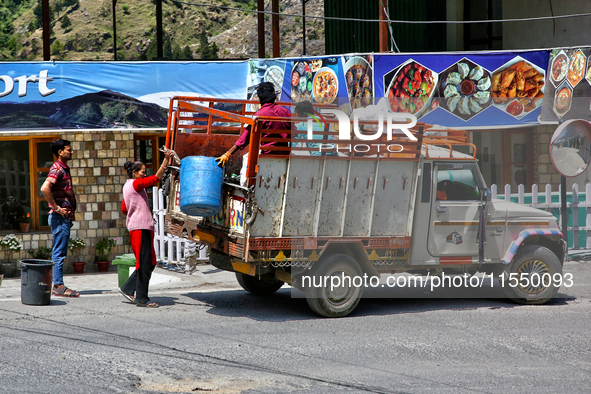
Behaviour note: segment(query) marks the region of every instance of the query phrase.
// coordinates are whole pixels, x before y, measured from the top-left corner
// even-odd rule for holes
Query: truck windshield
[[[471,163],[446,163],[436,165],[437,200],[480,200],[480,185],[475,164]]]

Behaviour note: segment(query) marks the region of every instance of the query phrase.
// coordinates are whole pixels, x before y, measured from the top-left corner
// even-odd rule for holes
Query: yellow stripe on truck
[[[246,274],[252,276],[256,275],[256,268],[255,266],[248,263],[247,263],[232,261],[232,264],[234,271]]]
[[[192,236],[196,241],[201,242],[209,243],[210,244],[214,244],[215,240],[215,238],[213,235],[205,233],[201,231],[195,230],[192,231]]]

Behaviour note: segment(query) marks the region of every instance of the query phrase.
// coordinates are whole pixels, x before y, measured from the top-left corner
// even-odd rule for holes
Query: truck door
[[[481,203],[480,193],[483,183],[475,163],[434,163],[434,172],[433,177],[434,183],[431,207],[428,246],[429,253],[434,256],[478,256],[478,245],[477,240],[479,224]]]

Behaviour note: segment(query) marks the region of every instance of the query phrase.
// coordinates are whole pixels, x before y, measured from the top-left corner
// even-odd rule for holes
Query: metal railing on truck
[[[427,145],[444,147],[450,151],[448,158],[452,159],[453,146],[466,146],[471,147],[474,158],[476,151],[465,131],[433,129],[431,125],[420,123],[410,129],[416,141],[403,134],[393,134],[390,141],[384,133],[377,140],[339,140],[337,133],[339,125],[336,117],[328,115],[322,116],[321,123],[325,126],[314,132],[316,138],[308,139],[305,133],[295,127],[298,123],[307,122],[307,118],[290,117],[286,118],[255,116],[257,102],[245,100],[226,100],[190,97],[174,97],[171,102],[167,140],[167,146],[173,148],[181,158],[191,155],[200,155],[214,157],[220,156],[232,146],[246,125],[252,129],[249,147],[250,152],[247,172],[248,186],[256,186],[259,158],[288,158],[292,160],[401,161],[418,161],[422,155],[429,156]],[[247,258],[249,250],[265,255],[264,251],[278,251],[280,256],[283,249],[321,249],[335,240],[334,236],[293,237],[280,233],[275,236],[255,236],[230,242],[226,249],[234,256]],[[348,237],[341,231],[339,242],[360,241],[366,249],[379,248],[387,249],[397,246],[410,244],[410,237],[378,237],[362,236]],[[199,240],[199,234],[210,244],[228,236],[227,232],[217,228],[207,228],[208,234],[198,231],[184,234]],[[378,126],[377,121],[358,121],[361,132],[368,135],[375,134]],[[268,121],[281,121],[292,125],[288,130],[266,130],[263,125]],[[235,154],[226,167],[227,171],[237,173],[241,164],[240,155]],[[312,178],[312,185],[327,185],[332,181],[342,185],[343,180]],[[397,145],[403,148],[401,152],[393,152],[383,149],[388,144]],[[185,223],[170,221],[169,229],[177,226],[174,231],[179,232]],[[277,187],[286,189],[288,180],[279,176]],[[374,189],[377,179],[368,179],[367,187]],[[362,151],[352,148],[353,144],[363,145]],[[284,144],[280,146],[264,146],[271,142]],[[317,152],[319,145],[332,148]],[[336,108],[333,106],[317,105],[316,108]],[[293,103],[276,103],[291,108]],[[258,155],[263,147],[267,154]],[[275,134],[287,134],[287,139]],[[294,189],[298,179],[292,179]],[[195,223],[195,228],[201,227],[201,223]],[[262,175],[257,182],[263,183]],[[382,186],[386,189],[387,178]],[[357,186],[357,178],[352,178]],[[271,260],[275,257],[268,255]]]

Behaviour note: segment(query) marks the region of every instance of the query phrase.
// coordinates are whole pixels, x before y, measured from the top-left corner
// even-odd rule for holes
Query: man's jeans
[[[70,235],[70,229],[74,223],[69,219],[65,218],[58,214],[53,214],[49,214],[49,224],[53,237],[52,261],[54,262],[53,277],[54,286],[63,285],[63,263],[67,255]]]

